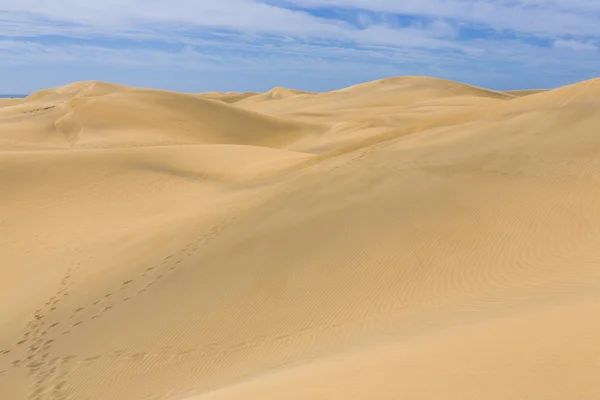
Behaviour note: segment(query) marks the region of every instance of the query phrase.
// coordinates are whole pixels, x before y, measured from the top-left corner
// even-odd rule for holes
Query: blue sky
[[[600,75],[600,0],[178,0],[0,0],[0,93],[27,93],[80,80],[96,80],[190,92],[217,90],[226,91],[267,90],[276,85],[316,91],[325,91],[384,77],[403,75],[425,75],[450,79],[501,90],[560,86]]]

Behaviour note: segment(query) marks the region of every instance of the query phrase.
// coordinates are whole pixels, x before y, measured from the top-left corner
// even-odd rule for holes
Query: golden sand
[[[222,93],[186,94],[83,81],[0,104],[0,400],[232,400],[495,399],[600,400],[600,79],[546,91],[499,92],[422,76],[383,79],[323,94],[276,88],[266,93]]]

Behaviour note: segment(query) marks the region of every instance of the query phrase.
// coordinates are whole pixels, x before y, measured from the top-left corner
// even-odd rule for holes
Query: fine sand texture
[[[33,94],[26,99],[0,101],[0,400],[517,400],[599,400],[600,392],[600,78],[548,91],[500,92],[427,77],[397,77],[319,94],[277,87],[266,93],[221,93],[185,94],[95,82],[79,82]]]

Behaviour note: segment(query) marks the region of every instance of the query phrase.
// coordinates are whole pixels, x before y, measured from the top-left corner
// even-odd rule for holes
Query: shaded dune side
[[[0,123],[8,127],[1,138],[7,140],[98,147],[209,143],[259,145],[277,147],[291,143],[304,135],[319,130],[318,126],[297,122],[287,121],[230,106],[222,102],[205,99],[199,96],[147,89],[134,89],[116,85],[84,82],[32,95],[28,101],[20,103],[17,107],[4,108],[0,114]]]
[[[504,91],[506,92],[503,92],[516,97],[524,97],[529,95],[541,93],[550,90],[548,89],[532,89],[528,90],[516,90]]]
[[[146,135],[153,133],[167,142],[194,143],[246,144],[279,147],[292,142],[312,130],[314,126],[293,122],[289,122],[234,108],[223,103],[185,95],[148,91],[126,92],[115,96],[86,100],[80,104],[72,104],[74,111],[73,119],[81,126],[92,131],[117,132],[124,129],[136,133],[143,129]],[[110,119],[106,120],[105,115],[111,115]],[[112,141],[120,139],[116,135]],[[89,141],[96,140],[92,136]]]
[[[313,155],[259,146],[237,145],[216,145],[158,146],[127,148],[41,151],[37,150],[0,152],[0,181],[4,182],[3,206],[22,204],[41,205],[75,191],[90,190],[94,185],[100,187],[113,177],[129,176],[133,179],[138,174],[154,174],[177,180],[181,183],[187,180],[191,182],[209,181],[225,188],[241,188],[253,184],[253,180],[277,174],[278,169],[287,168],[291,165],[300,163]],[[97,182],[90,186],[88,182]]]
[[[229,92],[225,93],[221,92],[208,92],[204,93],[200,93],[199,96],[213,100],[216,100],[231,104],[238,102],[244,99],[258,95],[260,93],[254,92],[243,92],[245,93]]]

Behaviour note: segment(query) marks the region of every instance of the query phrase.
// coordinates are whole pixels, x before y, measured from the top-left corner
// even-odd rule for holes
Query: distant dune
[[[133,88],[97,82],[80,82],[61,88],[36,93],[17,106],[0,110],[0,117],[9,132],[1,138],[18,142],[31,142],[39,144],[65,145],[87,147],[112,147],[187,144],[257,144],[277,147],[294,140],[308,131],[313,132],[315,127],[299,122],[292,122],[233,107],[219,101],[208,100],[200,96],[163,91]]]
[[[600,78],[552,90],[498,92],[446,80],[423,77],[396,77],[329,92],[313,93],[277,87],[266,93],[218,93],[185,94],[91,81],[45,90],[21,99],[0,101],[0,400],[124,399],[196,400],[533,399],[600,399],[600,250],[598,246],[600,221]]]
[[[540,89],[534,89],[532,90],[518,90],[506,91],[505,93],[518,97],[522,97],[547,91],[548,90]]]
[[[225,93],[219,92],[207,92],[205,93],[201,93],[201,96],[209,99],[221,101],[229,104],[238,102],[244,99],[258,95],[260,93],[250,92],[239,93],[235,92],[229,92]]]
[[[280,87],[276,87],[263,94],[248,96],[241,100],[236,103],[241,104],[254,104],[261,103],[290,98],[294,98],[300,95],[308,95],[313,93],[293,89],[289,89]]]

